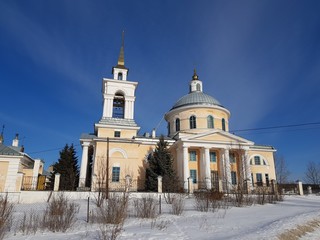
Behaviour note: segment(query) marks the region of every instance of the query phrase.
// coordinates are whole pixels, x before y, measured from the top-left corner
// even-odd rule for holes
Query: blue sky
[[[179,98],[188,92],[188,85],[195,67],[204,87],[204,92],[216,98],[231,112],[230,129],[234,130],[315,122],[320,122],[320,1],[262,1],[108,1],[90,0],[65,1],[61,0],[33,1],[0,0],[0,66],[1,92],[0,125],[5,125],[5,143],[9,145],[17,132],[28,154],[45,160],[47,166],[59,158],[59,149],[66,144],[76,144],[80,160],[82,149],[78,146],[80,134],[93,131],[93,124],[99,120],[102,114],[102,100],[101,89],[103,77],[111,77],[111,68],[116,65],[121,42],[121,32],[125,29],[125,64],[130,70],[128,79],[140,82],[136,93],[135,120],[141,127],[140,134],[150,131],[159,124],[163,116]],[[292,180],[303,179],[307,161],[320,161],[319,137],[320,124],[305,127],[243,132],[237,134],[259,144],[273,145],[286,160]],[[166,133],[166,123],[162,121],[156,133]]]

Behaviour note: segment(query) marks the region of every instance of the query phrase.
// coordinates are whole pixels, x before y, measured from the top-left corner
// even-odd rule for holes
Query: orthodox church
[[[195,71],[189,83],[189,93],[181,97],[164,116],[168,126],[168,135],[165,140],[169,143],[171,153],[174,159],[174,167],[181,183],[181,188],[187,190],[191,182],[194,189],[213,189],[221,191],[228,191],[240,184],[251,190],[258,186],[269,186],[272,180],[276,180],[274,160],[274,152],[277,151],[273,147],[257,145],[251,141],[229,133],[229,125],[230,111],[222,105],[219,101],[203,92],[203,84]],[[111,189],[122,189],[125,184],[130,182],[130,187],[137,190],[143,190],[148,156],[154,150],[158,140],[154,129],[151,134],[138,135],[139,127],[134,118],[135,92],[138,82],[128,81],[128,69],[125,65],[124,58],[124,46],[122,42],[117,65],[112,68],[113,78],[102,78],[103,107],[101,120],[94,125],[94,134],[81,134],[82,153],[79,188],[88,187],[93,191],[104,184]]]

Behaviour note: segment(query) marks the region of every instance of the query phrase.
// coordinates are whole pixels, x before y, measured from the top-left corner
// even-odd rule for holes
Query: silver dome
[[[180,98],[175,104],[172,108],[171,110],[174,109],[184,106],[191,105],[213,105],[222,106],[219,101],[212,97],[200,91],[195,91],[197,92],[192,92]]]

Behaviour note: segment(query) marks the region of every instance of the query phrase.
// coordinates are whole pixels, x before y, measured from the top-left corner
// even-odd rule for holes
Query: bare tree
[[[104,157],[98,157],[97,160],[96,171],[94,184],[93,189],[98,192],[96,199],[96,203],[99,208],[103,203],[106,198],[108,193],[106,188],[107,176],[107,169],[105,159]]]
[[[309,161],[311,162],[308,162],[307,167],[305,174],[305,180],[307,183],[314,184],[320,184],[320,166],[319,162],[318,164],[313,161]]]
[[[248,163],[249,160],[245,150],[239,143],[238,149],[236,151],[238,156],[236,157],[240,159],[238,159],[237,164],[238,178],[236,183],[233,187],[233,190],[235,198],[235,202],[237,206],[241,206],[247,203],[248,202],[247,200],[249,192],[250,184],[250,179],[248,178],[248,174],[250,171],[250,167]]]
[[[275,155],[275,165],[277,181],[279,184],[283,184],[288,182],[288,178],[290,174],[289,170],[288,170],[286,162],[284,157],[282,156]]]

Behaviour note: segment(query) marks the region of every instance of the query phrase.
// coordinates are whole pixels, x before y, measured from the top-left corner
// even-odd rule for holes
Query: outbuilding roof
[[[8,146],[1,144],[0,145],[0,155],[6,155],[17,156],[21,156],[24,154],[21,154],[20,149],[16,147]]]

